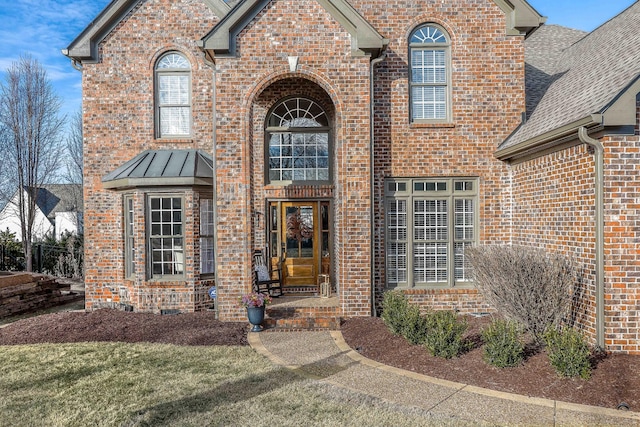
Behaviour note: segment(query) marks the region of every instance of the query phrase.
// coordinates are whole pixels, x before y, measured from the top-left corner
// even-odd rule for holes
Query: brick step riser
[[[340,328],[341,318],[338,308],[316,307],[267,307],[264,325],[266,329],[273,330],[337,330]]]
[[[265,318],[263,325],[266,331],[279,331],[302,330],[339,330],[341,321],[339,317],[298,317],[296,318]]]

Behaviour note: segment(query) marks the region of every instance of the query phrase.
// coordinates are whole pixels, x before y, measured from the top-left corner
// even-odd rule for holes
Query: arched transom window
[[[449,37],[443,29],[434,24],[425,24],[415,29],[412,33],[410,39],[410,54],[411,118],[412,122],[445,121],[450,120],[450,104]]]
[[[316,181],[329,181],[330,177],[329,140],[329,129],[328,118],[322,107],[311,99],[296,97],[280,101],[272,110],[267,120],[267,135],[268,147],[267,158],[269,182]]]
[[[155,70],[156,80],[156,133],[158,137],[182,137],[189,136],[191,131],[191,81],[191,67],[189,62],[181,53],[171,52],[161,57],[156,64]]]

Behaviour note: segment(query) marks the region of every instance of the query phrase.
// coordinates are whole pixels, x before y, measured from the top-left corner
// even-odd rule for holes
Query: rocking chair
[[[255,292],[267,294],[273,297],[278,297],[283,295],[282,278],[282,273],[280,268],[276,269],[272,269],[270,259],[267,255],[267,251],[255,250],[253,255],[254,263],[253,277],[254,281],[253,287]]]

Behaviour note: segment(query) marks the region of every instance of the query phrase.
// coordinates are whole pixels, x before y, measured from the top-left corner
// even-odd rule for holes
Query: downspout
[[[371,256],[370,269],[371,295],[372,316],[375,317],[377,313],[375,299],[375,270],[374,266],[375,250],[375,214],[374,210],[375,202],[375,197],[374,193],[375,185],[375,165],[374,152],[375,148],[374,137],[374,126],[375,122],[374,115],[375,110],[374,105],[374,74],[375,66],[386,58],[386,46],[385,44],[379,56],[373,59],[370,63],[370,97],[369,101],[370,111],[370,236],[370,252]]]
[[[578,134],[580,141],[594,148],[595,176],[595,214],[596,276],[596,281],[595,285],[596,291],[596,345],[601,349],[605,349],[604,334],[604,155],[604,147],[600,141],[589,136],[586,128],[582,125],[578,130]]]
[[[82,65],[79,65],[77,60],[75,59],[71,59],[71,63],[74,69],[81,72],[83,71],[83,69]]]
[[[217,148],[216,139],[217,125],[216,102],[216,70],[215,63],[208,58],[205,52],[204,60],[205,64],[212,68],[212,87],[211,91],[212,101],[212,167],[212,180],[213,218],[214,228],[213,233],[214,249],[213,253],[214,261],[214,280],[217,280],[218,274],[218,263],[216,259],[217,250],[215,250],[217,247],[217,194],[216,190],[217,170]],[[218,295],[214,301],[215,307],[215,315],[216,321],[219,317]]]

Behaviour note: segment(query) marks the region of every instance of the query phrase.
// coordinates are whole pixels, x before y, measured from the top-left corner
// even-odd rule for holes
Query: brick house
[[[634,82],[640,66],[614,79],[616,43],[591,55],[608,40],[613,20],[572,46],[584,34],[559,27],[540,27],[545,20],[524,0],[462,0],[456,3],[374,0],[113,0],[64,52],[82,72],[85,174],[86,308],[127,305],[141,311],[202,310],[211,304],[206,290],[216,285],[219,318],[228,321],[245,319],[237,297],[251,290],[255,249],[262,249],[274,266],[282,266],[285,295],[310,290],[322,274],[328,274],[337,298],[333,313],[343,317],[374,315],[385,289],[402,288],[417,304],[470,312],[489,310],[470,281],[463,247],[476,244],[503,243],[531,244],[577,256],[586,271],[579,322],[593,342],[615,351],[638,352],[638,256],[633,174],[638,163]],[[621,28],[635,18],[636,4],[617,18]],[[580,107],[565,108],[562,103],[579,92]],[[590,68],[594,58],[608,62]]]

